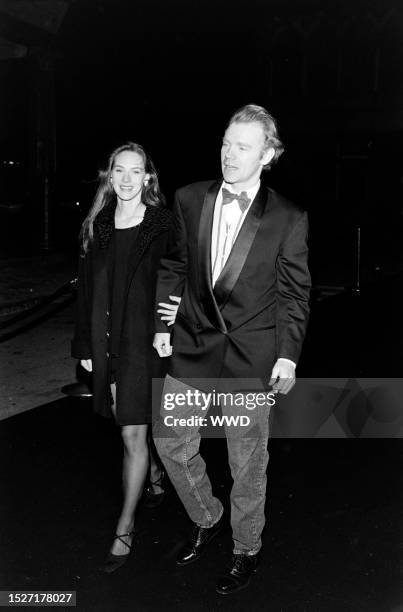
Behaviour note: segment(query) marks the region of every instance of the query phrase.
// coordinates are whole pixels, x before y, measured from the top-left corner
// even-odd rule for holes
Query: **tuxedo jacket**
[[[309,309],[310,278],[307,262],[307,237],[308,225],[306,213],[271,189],[261,186],[247,214],[224,267],[213,289],[211,265],[211,240],[214,206],[222,181],[209,181],[189,185],[178,190],[175,196],[173,215],[173,224],[166,256],[162,258],[158,276],[156,295],[157,302],[169,302],[169,295],[182,296],[181,302],[173,329],[173,354],[170,373],[177,378],[195,378],[236,377],[269,379],[275,360],[281,357],[298,361],[306,329]],[[156,316],[156,332],[171,330]]]

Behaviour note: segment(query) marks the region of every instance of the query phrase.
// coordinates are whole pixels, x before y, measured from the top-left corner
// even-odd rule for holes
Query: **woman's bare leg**
[[[121,430],[124,447],[123,466],[122,480],[123,488],[123,507],[117,525],[116,534],[120,534],[129,533],[133,528],[135,511],[142,492],[149,465],[149,453],[147,439],[147,431],[148,427],[145,423],[144,425],[134,425],[122,426]],[[116,555],[127,554],[130,550],[120,540],[115,539],[111,548],[111,552]],[[116,414],[115,407],[116,389],[115,385],[111,385],[112,394],[114,401],[113,413]],[[122,539],[130,544],[132,539],[131,537],[126,537]]]
[[[158,456],[151,434],[149,434],[148,441],[149,450],[150,472],[150,486],[151,492],[155,494],[159,494],[164,491],[163,487],[160,483],[155,485],[151,483],[157,482],[160,478],[162,474],[163,470],[161,462],[158,460]],[[113,414],[116,420],[116,385],[114,382],[111,386],[111,391],[113,399],[113,403],[111,407]]]

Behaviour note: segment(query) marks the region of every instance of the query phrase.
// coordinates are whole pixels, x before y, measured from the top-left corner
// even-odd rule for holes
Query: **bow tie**
[[[247,197],[246,191],[242,191],[239,195],[231,192],[223,186],[222,191],[222,204],[225,205],[235,200],[238,202],[240,209],[242,213],[247,209],[251,201],[251,199]]]

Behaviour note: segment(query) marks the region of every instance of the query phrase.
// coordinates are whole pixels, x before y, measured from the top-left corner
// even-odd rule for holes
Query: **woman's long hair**
[[[80,236],[80,241],[84,254],[88,249],[90,244],[93,239],[93,231],[94,222],[98,214],[107,206],[116,202],[117,197],[110,180],[116,157],[121,153],[127,151],[133,152],[138,154],[142,157],[145,169],[145,173],[150,174],[147,183],[142,186],[141,202],[146,206],[165,206],[165,200],[160,191],[158,177],[155,167],[151,159],[142,146],[133,142],[127,142],[114,150],[109,156],[106,169],[99,171],[98,180],[98,188],[91,208],[81,227]]]

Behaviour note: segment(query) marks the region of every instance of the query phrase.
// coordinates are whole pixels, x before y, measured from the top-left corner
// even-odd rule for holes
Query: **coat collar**
[[[125,293],[125,302],[134,275],[138,266],[151,243],[157,236],[169,230],[171,225],[171,213],[166,207],[148,206],[145,211],[144,218],[139,227],[138,233],[131,247],[128,259],[127,278]],[[94,235],[99,248],[99,253],[103,255],[97,260],[98,272],[105,273],[109,276],[111,270],[107,264],[109,257],[109,247],[111,244],[115,227],[114,222],[114,216],[116,204],[112,204],[103,208],[97,216],[94,223]]]
[[[136,250],[142,253],[156,236],[162,232],[169,230],[171,215],[170,211],[164,207],[151,206],[147,206],[145,211],[144,218],[139,227],[139,233],[136,242]],[[113,203],[104,207],[97,216],[94,222],[94,232],[102,250],[108,249],[114,230],[114,219],[116,204]]]

